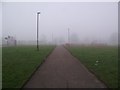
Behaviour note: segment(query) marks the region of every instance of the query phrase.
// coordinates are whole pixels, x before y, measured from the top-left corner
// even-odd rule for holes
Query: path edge
[[[69,52],[71,51],[67,48],[70,48],[64,45],[62,46],[75,58],[83,65],[86,69],[96,77],[97,77],[97,79],[103,83],[106,87],[107,88],[109,89],[111,87],[108,87],[107,83],[100,78],[100,76],[96,75],[94,71],[93,71],[80,61],[79,58],[78,58],[71,53],[73,52]]]
[[[56,47],[56,44],[53,48],[49,53],[48,55],[46,55],[46,57],[42,60],[42,62],[35,68],[35,70],[31,73],[31,75],[27,78],[27,80],[23,83],[23,85],[21,86],[20,90],[22,90],[25,89],[24,87],[29,81],[35,73],[43,64],[50,55]],[[27,89],[27,88],[26,89]]]

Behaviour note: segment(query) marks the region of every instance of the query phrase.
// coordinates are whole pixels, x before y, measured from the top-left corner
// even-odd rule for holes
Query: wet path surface
[[[57,46],[46,60],[35,73],[32,77],[24,87],[25,88],[102,88],[107,87],[101,82],[91,73],[81,64],[79,60],[78,60],[74,57],[62,46]]]

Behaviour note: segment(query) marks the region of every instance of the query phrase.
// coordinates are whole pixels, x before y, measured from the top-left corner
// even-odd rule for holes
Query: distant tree
[[[6,40],[9,38],[5,37],[5,41]]]
[[[16,47],[17,41],[13,36],[9,36],[4,38],[7,42],[7,46],[9,45],[13,45],[11,46],[15,45]]]
[[[7,47],[8,45],[8,37],[5,37],[5,39],[7,42]]]
[[[78,43],[79,42],[79,38],[78,34],[74,33],[73,33],[70,38],[70,42],[73,43]]]

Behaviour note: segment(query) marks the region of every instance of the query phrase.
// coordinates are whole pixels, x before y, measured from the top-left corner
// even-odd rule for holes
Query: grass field
[[[117,88],[118,86],[118,49],[117,47],[113,47],[107,46],[109,47],[105,46],[107,47],[101,47],[85,46],[87,47],[83,46],[85,47],[78,46],[80,47],[76,46],[78,47],[71,47],[69,48],[70,52],[82,62],[88,69],[94,73],[95,73],[95,74],[98,78],[102,80],[106,83],[108,87],[113,88]]]
[[[2,64],[3,68],[2,74],[3,78],[2,76],[2,82],[3,88],[20,88],[25,82],[31,74],[36,68],[36,67],[40,65],[40,64],[47,55],[53,50],[53,46],[40,46],[40,50],[38,51],[37,51],[35,46],[19,46],[17,47],[3,47],[2,50],[2,60],[3,60]]]

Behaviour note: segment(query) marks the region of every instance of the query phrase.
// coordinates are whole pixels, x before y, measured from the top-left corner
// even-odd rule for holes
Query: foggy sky
[[[109,40],[111,34],[115,32],[118,32],[118,4],[114,2],[84,2],[86,3],[80,2],[75,2],[77,3],[69,2],[57,2],[59,3],[52,2],[48,2],[44,3],[40,2],[39,3],[27,2],[15,3],[9,2],[3,3],[3,9],[2,7],[3,13],[2,15],[3,19],[3,37],[10,35],[16,37],[17,40],[36,40],[36,15],[37,11],[40,11],[41,12],[40,19],[39,38],[39,39],[44,37],[42,36],[46,36],[47,40],[50,41],[51,41],[52,37],[52,32],[53,34],[53,38],[61,38],[65,39],[66,42],[67,40],[67,29],[70,28],[70,34],[74,34],[78,35],[79,39],[82,40]]]
[[[0,3],[0,46],[2,43],[1,39],[2,35],[2,3]]]

